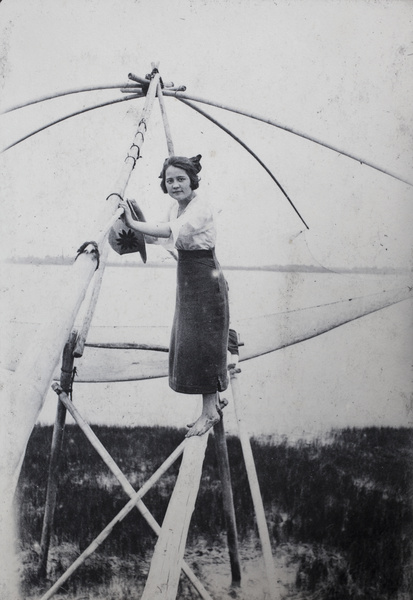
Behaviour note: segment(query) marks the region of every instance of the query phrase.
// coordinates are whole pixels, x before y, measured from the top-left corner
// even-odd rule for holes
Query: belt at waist
[[[184,250],[178,249],[178,254],[179,260],[189,260],[192,258],[200,258],[209,257],[213,258],[215,255],[214,249],[208,249],[188,250]]]

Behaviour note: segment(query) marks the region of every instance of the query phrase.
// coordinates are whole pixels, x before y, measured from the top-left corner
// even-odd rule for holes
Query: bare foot
[[[201,415],[193,424],[188,424],[189,430],[185,436],[185,439],[196,435],[200,436],[207,432],[207,431],[221,420],[223,414],[222,411],[228,403],[228,400],[224,398],[218,398],[218,402],[215,406],[215,412],[211,414],[206,414],[205,415],[203,411]]]
[[[203,414],[196,420],[194,424],[191,425],[189,430],[184,437],[187,438],[194,436],[200,436],[207,432],[211,428],[220,421],[221,417],[217,412],[215,416],[208,416]]]

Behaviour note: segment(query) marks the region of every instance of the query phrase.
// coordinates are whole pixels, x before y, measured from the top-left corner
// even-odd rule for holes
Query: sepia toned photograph
[[[413,3],[403,0],[0,0],[0,149],[1,237],[0,600],[409,600],[413,592],[412,426],[413,422],[413,167]]]

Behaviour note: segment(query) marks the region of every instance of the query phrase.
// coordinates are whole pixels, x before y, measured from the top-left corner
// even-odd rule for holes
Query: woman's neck
[[[185,211],[185,210],[189,204],[195,197],[197,195],[193,191],[190,197],[183,200],[177,200],[178,202],[178,213],[180,214]]]

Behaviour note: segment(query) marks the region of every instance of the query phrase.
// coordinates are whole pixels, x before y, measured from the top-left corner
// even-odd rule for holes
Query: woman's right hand
[[[130,223],[133,222],[133,219],[131,211],[129,204],[127,200],[121,199],[118,206],[119,208],[123,208],[124,211],[122,216],[125,222],[128,226],[131,226]]]

